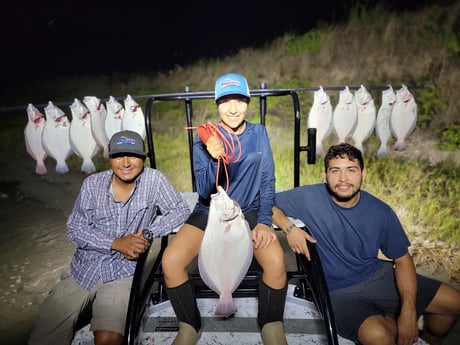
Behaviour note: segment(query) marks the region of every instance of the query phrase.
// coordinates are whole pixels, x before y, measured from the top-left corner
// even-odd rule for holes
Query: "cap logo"
[[[240,86],[240,82],[236,80],[226,80],[228,81],[223,81],[221,84],[221,86],[222,88],[233,85],[238,87]]]
[[[136,140],[134,139],[129,138],[125,137],[121,137],[116,140],[116,145],[129,145],[133,146],[136,145]]]

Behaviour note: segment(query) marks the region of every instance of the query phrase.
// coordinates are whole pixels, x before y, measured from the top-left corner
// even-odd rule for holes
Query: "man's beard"
[[[359,192],[360,190],[359,188],[355,191],[349,196],[342,196],[337,193],[331,189],[328,183],[325,183],[325,184],[330,195],[339,202],[347,202],[354,198]]]

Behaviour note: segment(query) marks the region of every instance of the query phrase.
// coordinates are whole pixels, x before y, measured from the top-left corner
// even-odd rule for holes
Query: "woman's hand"
[[[224,151],[223,146],[221,141],[217,136],[213,135],[208,138],[208,139],[206,143],[206,147],[208,152],[211,156],[212,158],[217,159],[222,156],[224,155]]]
[[[255,228],[252,231],[252,238],[254,243],[254,247],[255,249],[260,248],[266,248],[272,243],[278,240],[275,230],[271,227],[264,224],[257,224]]]

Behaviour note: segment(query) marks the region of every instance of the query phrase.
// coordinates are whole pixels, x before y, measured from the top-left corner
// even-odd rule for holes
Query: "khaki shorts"
[[[124,335],[126,318],[132,281],[132,276],[122,280],[103,283],[99,281],[91,291],[85,290],[76,283],[72,277],[67,278],[59,283],[43,303],[37,322],[29,338],[29,344],[58,344],[71,343],[75,331],[89,323],[91,331],[108,330]]]

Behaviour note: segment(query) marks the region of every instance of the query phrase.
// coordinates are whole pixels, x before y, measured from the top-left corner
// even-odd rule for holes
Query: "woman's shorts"
[[[194,226],[204,231],[206,227],[208,218],[208,214],[206,214],[198,212],[192,212],[186,222],[186,224],[189,224]],[[249,212],[244,213],[245,218],[248,223],[251,230],[257,225],[258,221],[258,216],[257,211],[247,211]]]

